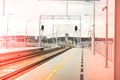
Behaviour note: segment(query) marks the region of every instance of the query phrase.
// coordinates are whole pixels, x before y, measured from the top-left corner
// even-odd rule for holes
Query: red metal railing
[[[96,41],[95,44],[95,51],[101,55],[105,57],[106,52],[104,51],[106,50],[105,47],[105,41]],[[108,44],[108,60],[112,62],[114,62],[114,43],[111,41],[109,41]]]

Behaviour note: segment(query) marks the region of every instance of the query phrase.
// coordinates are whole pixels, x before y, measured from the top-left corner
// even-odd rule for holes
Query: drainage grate
[[[81,72],[84,72],[84,69],[81,69]]]
[[[84,80],[84,76],[83,71],[84,73],[84,67],[83,69],[84,65],[83,62],[84,64],[83,57],[83,49],[82,47],[82,51],[81,60],[81,69],[80,76],[80,80]]]
[[[81,67],[83,67],[83,64],[81,64]]]
[[[80,80],[84,80],[84,75],[82,74],[80,74]]]

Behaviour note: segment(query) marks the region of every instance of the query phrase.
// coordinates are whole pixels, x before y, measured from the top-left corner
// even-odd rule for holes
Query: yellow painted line
[[[72,53],[70,54],[64,58],[62,62],[57,65],[53,70],[54,71],[50,71],[52,72],[43,80],[50,80],[52,77],[52,75],[53,77],[55,73],[63,66],[66,61],[67,63],[67,60],[74,54]]]

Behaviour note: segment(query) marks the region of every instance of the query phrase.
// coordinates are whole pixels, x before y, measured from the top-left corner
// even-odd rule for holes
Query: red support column
[[[105,58],[106,56],[105,63],[105,67],[108,68],[108,0],[106,0],[106,51]]]
[[[114,46],[115,52],[114,65],[115,65],[114,68],[114,80],[120,80],[120,0],[115,0],[115,48]]]

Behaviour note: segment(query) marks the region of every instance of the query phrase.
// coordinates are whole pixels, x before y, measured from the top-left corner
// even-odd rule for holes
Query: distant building
[[[65,42],[68,43],[69,34],[67,33],[65,33]]]

